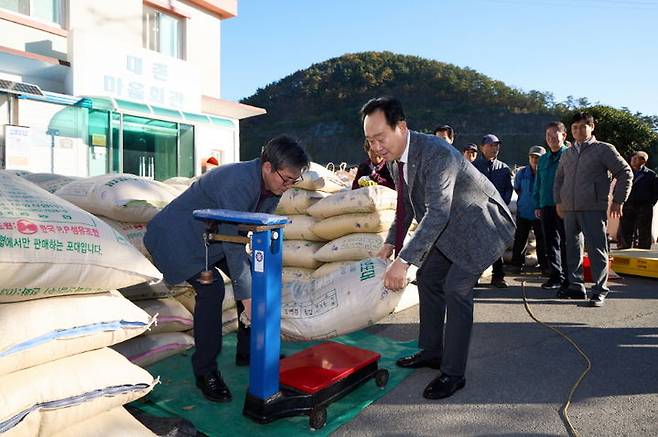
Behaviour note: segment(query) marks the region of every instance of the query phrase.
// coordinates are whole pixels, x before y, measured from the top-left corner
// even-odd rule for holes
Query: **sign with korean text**
[[[200,112],[201,106],[201,94],[198,69],[188,62],[139,47],[129,47],[114,44],[107,40],[100,41],[91,35],[74,32],[71,40],[72,67],[69,93],[79,96],[106,96],[185,111]]]

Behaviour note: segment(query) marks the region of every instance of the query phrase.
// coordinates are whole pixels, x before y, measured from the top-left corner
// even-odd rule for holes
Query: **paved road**
[[[610,282],[613,293],[603,308],[591,308],[575,301],[561,301],[539,287],[540,278],[532,276],[514,276],[508,279],[514,285],[507,289],[479,289],[476,295],[475,322],[465,388],[446,400],[428,401],[421,397],[422,389],[438,373],[429,369],[418,370],[396,388],[363,411],[358,417],[335,432],[333,436],[437,436],[441,435],[480,436],[568,435],[558,411],[584,367],[584,361],[572,346],[555,333],[532,321],[524,308],[519,280],[528,280],[527,293],[530,306],[537,317],[560,328],[581,346],[592,362],[592,369],[576,392],[570,411],[571,421],[581,436],[658,436],[658,280],[626,277]],[[401,340],[417,339],[418,307],[414,306],[400,313],[394,314],[370,329],[374,333]]]

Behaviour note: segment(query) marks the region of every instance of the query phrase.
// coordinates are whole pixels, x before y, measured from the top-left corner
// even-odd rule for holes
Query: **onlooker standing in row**
[[[395,189],[395,185],[392,177],[386,165],[386,161],[372,150],[368,141],[366,139],[363,146],[365,151],[368,156],[368,159],[359,165],[352,185],[352,189],[357,189],[363,186],[367,186],[370,181],[380,185],[386,186],[392,189]]]
[[[478,152],[477,146],[473,143],[469,143],[463,147],[462,152],[462,153],[464,157],[467,161],[472,162],[477,158]]]
[[[548,124],[545,130],[545,139],[550,151],[539,158],[533,191],[533,195],[536,205],[535,216],[541,219],[550,275],[548,281],[542,284],[542,289],[553,290],[568,287],[565,239],[564,221],[557,215],[553,192],[555,176],[561,156],[567,149],[565,142],[567,134],[565,125],[561,122],[556,121]]]
[[[633,175],[630,167],[613,145],[597,141],[593,134],[595,126],[593,116],[586,112],[579,112],[572,119],[571,129],[575,142],[561,157],[555,180],[554,190],[557,212],[564,218],[569,279],[569,288],[560,292],[558,297],[585,299],[586,295],[583,276],[582,249],[581,245],[583,235],[590,262],[594,284],[590,301],[591,306],[599,307],[603,305],[609,292],[607,285],[608,271],[608,248],[606,235],[608,200],[611,180],[609,172],[616,181],[610,211],[611,217],[620,217],[623,204],[630,193]]]
[[[497,189],[504,202],[509,205],[512,195],[513,188],[512,183],[512,174],[508,165],[497,159],[500,150],[501,142],[494,134],[489,134],[484,136],[481,142],[481,156],[474,160],[473,163],[479,171],[487,177]],[[492,280],[491,285],[500,288],[506,288],[507,284],[504,279],[505,275],[503,267],[503,260],[501,256],[493,265]]]
[[[535,216],[535,210],[537,206],[533,196],[533,190],[538,162],[541,156],[545,154],[546,150],[541,146],[532,146],[529,150],[529,165],[523,167],[517,171],[514,180],[514,189],[518,196],[517,204],[516,227],[511,263],[514,269],[515,273],[521,273],[525,263],[526,251],[529,233],[532,228],[535,236],[537,256],[539,264],[543,270],[547,268],[548,263],[545,250],[543,234],[540,219]]]
[[[436,127],[434,130],[434,135],[444,139],[446,141],[450,144],[453,144],[454,140],[454,129],[449,125],[443,125]]]
[[[658,178],[655,172],[649,169],[645,165],[648,160],[648,154],[642,151],[636,151],[631,158],[630,165],[633,172],[633,179],[632,188],[627,201],[623,206],[623,214],[620,223],[620,243],[618,247],[623,249],[633,247],[636,233],[638,238],[636,247],[643,249],[650,249],[653,242],[651,231],[653,215],[653,207],[658,199]]]

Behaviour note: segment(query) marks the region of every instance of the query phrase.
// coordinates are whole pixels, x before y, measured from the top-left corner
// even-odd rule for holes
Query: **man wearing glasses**
[[[186,281],[196,290],[196,303],[194,313],[194,333],[196,350],[192,356],[192,365],[196,379],[196,384],[207,399],[214,402],[229,402],[232,397],[217,368],[216,359],[221,350],[222,334],[221,310],[225,292],[223,281],[217,267],[231,278],[239,316],[244,312],[249,316],[251,308],[251,281],[250,260],[242,244],[225,242],[210,245],[208,249],[208,266],[212,266],[213,282],[200,281],[201,272],[206,268],[205,249],[202,237],[205,227],[204,223],[193,218],[193,211],[197,209],[228,209],[246,212],[273,213],[283,193],[301,178],[301,174],[308,168],[310,160],[303,148],[293,139],[287,136],[279,136],[269,141],[263,148],[260,158],[249,161],[222,165],[205,173],[184,192],[161,211],[148,223],[144,243],[152,256],[154,263],[163,274],[167,283],[176,284]],[[236,365],[245,366],[249,364],[250,330],[240,321],[238,332]],[[220,231],[226,234],[237,234],[235,226],[227,226]]]

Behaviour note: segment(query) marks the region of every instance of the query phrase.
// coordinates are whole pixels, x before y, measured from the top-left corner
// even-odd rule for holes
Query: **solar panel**
[[[40,88],[36,85],[26,83],[9,81],[0,79],[0,91],[3,91],[15,94],[28,94],[42,96],[44,95]]]

